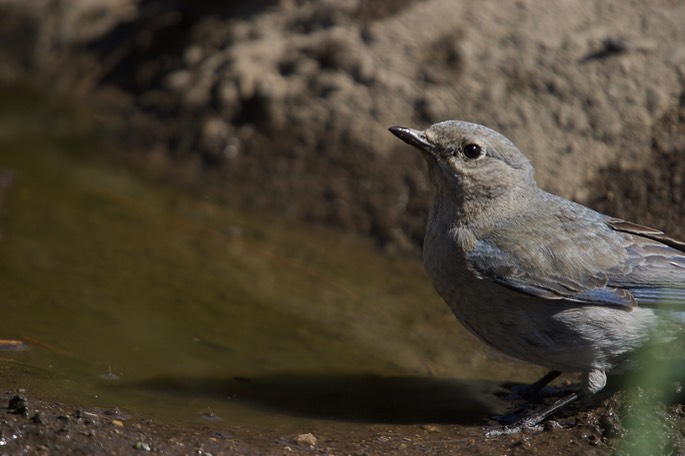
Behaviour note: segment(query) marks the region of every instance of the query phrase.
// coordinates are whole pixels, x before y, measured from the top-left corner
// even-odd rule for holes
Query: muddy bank
[[[195,454],[212,455],[233,454],[256,455],[261,454],[380,455],[384,454],[431,455],[472,454],[490,455],[503,454],[611,454],[610,450],[603,441],[597,417],[588,415],[581,418],[582,422],[595,424],[582,424],[573,432],[550,427],[550,431],[484,440],[481,427],[435,424],[400,425],[394,424],[371,424],[345,432],[320,429],[313,432],[305,429],[300,433],[282,434],[255,431],[231,426],[227,422],[222,431],[213,426],[192,430],[157,423],[149,419],[130,416],[121,409],[78,408],[33,397],[20,390],[7,391],[0,395],[2,407],[2,422],[0,438],[2,454],[90,454],[95,455],[154,452],[158,454],[179,455]]]
[[[681,454],[685,448],[682,436],[683,406],[654,406],[652,401],[662,396],[639,389],[604,400],[592,411],[583,410],[565,413],[546,423],[543,430],[526,432],[518,435],[484,438],[485,423],[477,417],[469,418],[460,425],[450,422],[399,424],[391,420],[392,412],[371,422],[326,425],[294,426],[290,432],[251,429],[227,422],[207,411],[207,425],[177,427],[143,417],[132,416],[125,410],[117,408],[76,407],[34,396],[21,389],[6,389],[7,379],[2,379],[0,438],[1,454],[88,454],[92,455],[146,453],[174,455],[200,454],[205,455],[290,455],[385,455],[390,454],[443,456],[464,454],[491,455],[538,455]]]

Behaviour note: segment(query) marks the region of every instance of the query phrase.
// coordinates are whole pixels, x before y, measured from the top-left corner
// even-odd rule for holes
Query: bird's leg
[[[541,378],[529,385],[515,385],[510,388],[514,395],[509,397],[509,399],[518,399],[535,400],[540,398],[542,390],[552,381],[561,375],[562,371],[553,370],[550,371]],[[554,394],[554,396],[559,396],[562,394]]]
[[[510,423],[503,426],[491,429],[485,433],[488,436],[493,436],[513,434],[520,432],[524,429],[531,429],[536,427],[546,419],[558,411],[561,410],[576,400],[580,397],[580,393],[572,392],[561,397],[550,405],[534,413],[516,419],[517,412],[501,418],[501,421]],[[552,370],[533,383],[520,389],[517,394],[521,397],[531,400],[540,398],[542,390],[551,382],[561,375],[562,371]]]
[[[580,397],[579,393],[573,392],[566,396],[559,399],[549,406],[537,412],[522,418],[512,424],[490,429],[484,434],[488,437],[492,437],[515,434],[521,432],[525,429],[531,429],[536,427],[546,419],[555,413],[563,409]]]
[[[554,380],[559,377],[562,373],[561,371],[551,370],[546,374],[542,377],[530,385],[525,388],[521,393],[522,396],[529,399],[533,398],[537,398],[544,387]]]

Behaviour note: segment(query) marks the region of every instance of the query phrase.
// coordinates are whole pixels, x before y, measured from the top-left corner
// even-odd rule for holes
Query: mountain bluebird
[[[391,132],[423,153],[436,193],[428,220],[423,249],[424,264],[435,288],[461,323],[485,343],[508,355],[553,370],[536,384],[540,386],[563,372],[580,372],[582,376],[582,393],[589,397],[606,386],[606,373],[618,373],[631,369],[631,355],[649,340],[663,342],[673,340],[682,328],[681,323],[664,317],[662,307],[685,308],[685,243],[667,236],[661,231],[611,217],[542,190],[536,185],[532,164],[509,139],[487,127],[463,121],[443,121],[421,131],[403,127],[391,127]],[[536,424],[577,398],[579,394],[573,393],[509,430]]]

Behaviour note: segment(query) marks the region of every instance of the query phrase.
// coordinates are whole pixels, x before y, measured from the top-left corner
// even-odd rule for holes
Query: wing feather
[[[579,218],[571,217],[561,223],[562,229],[546,230],[544,225],[522,230],[521,225],[493,231],[495,235],[482,237],[468,253],[467,258],[470,266],[476,275],[517,291],[548,300],[566,300],[591,305],[617,306],[628,310],[637,305],[649,307],[672,307],[685,309],[685,242],[674,239],[655,229],[604,216],[592,210],[591,215],[596,214],[596,219],[578,223]],[[556,228],[560,225],[557,217]]]

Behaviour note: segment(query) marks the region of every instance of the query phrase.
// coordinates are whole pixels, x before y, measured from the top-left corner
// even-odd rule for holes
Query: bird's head
[[[515,198],[522,191],[529,191],[537,188],[533,177],[534,171],[530,162],[509,139],[497,132],[481,125],[463,121],[450,120],[437,123],[422,131],[404,127],[390,127],[390,131],[404,141],[420,150],[428,164],[430,178],[436,186],[439,193],[452,194],[458,199],[465,202],[480,201],[487,205],[489,201]]]

